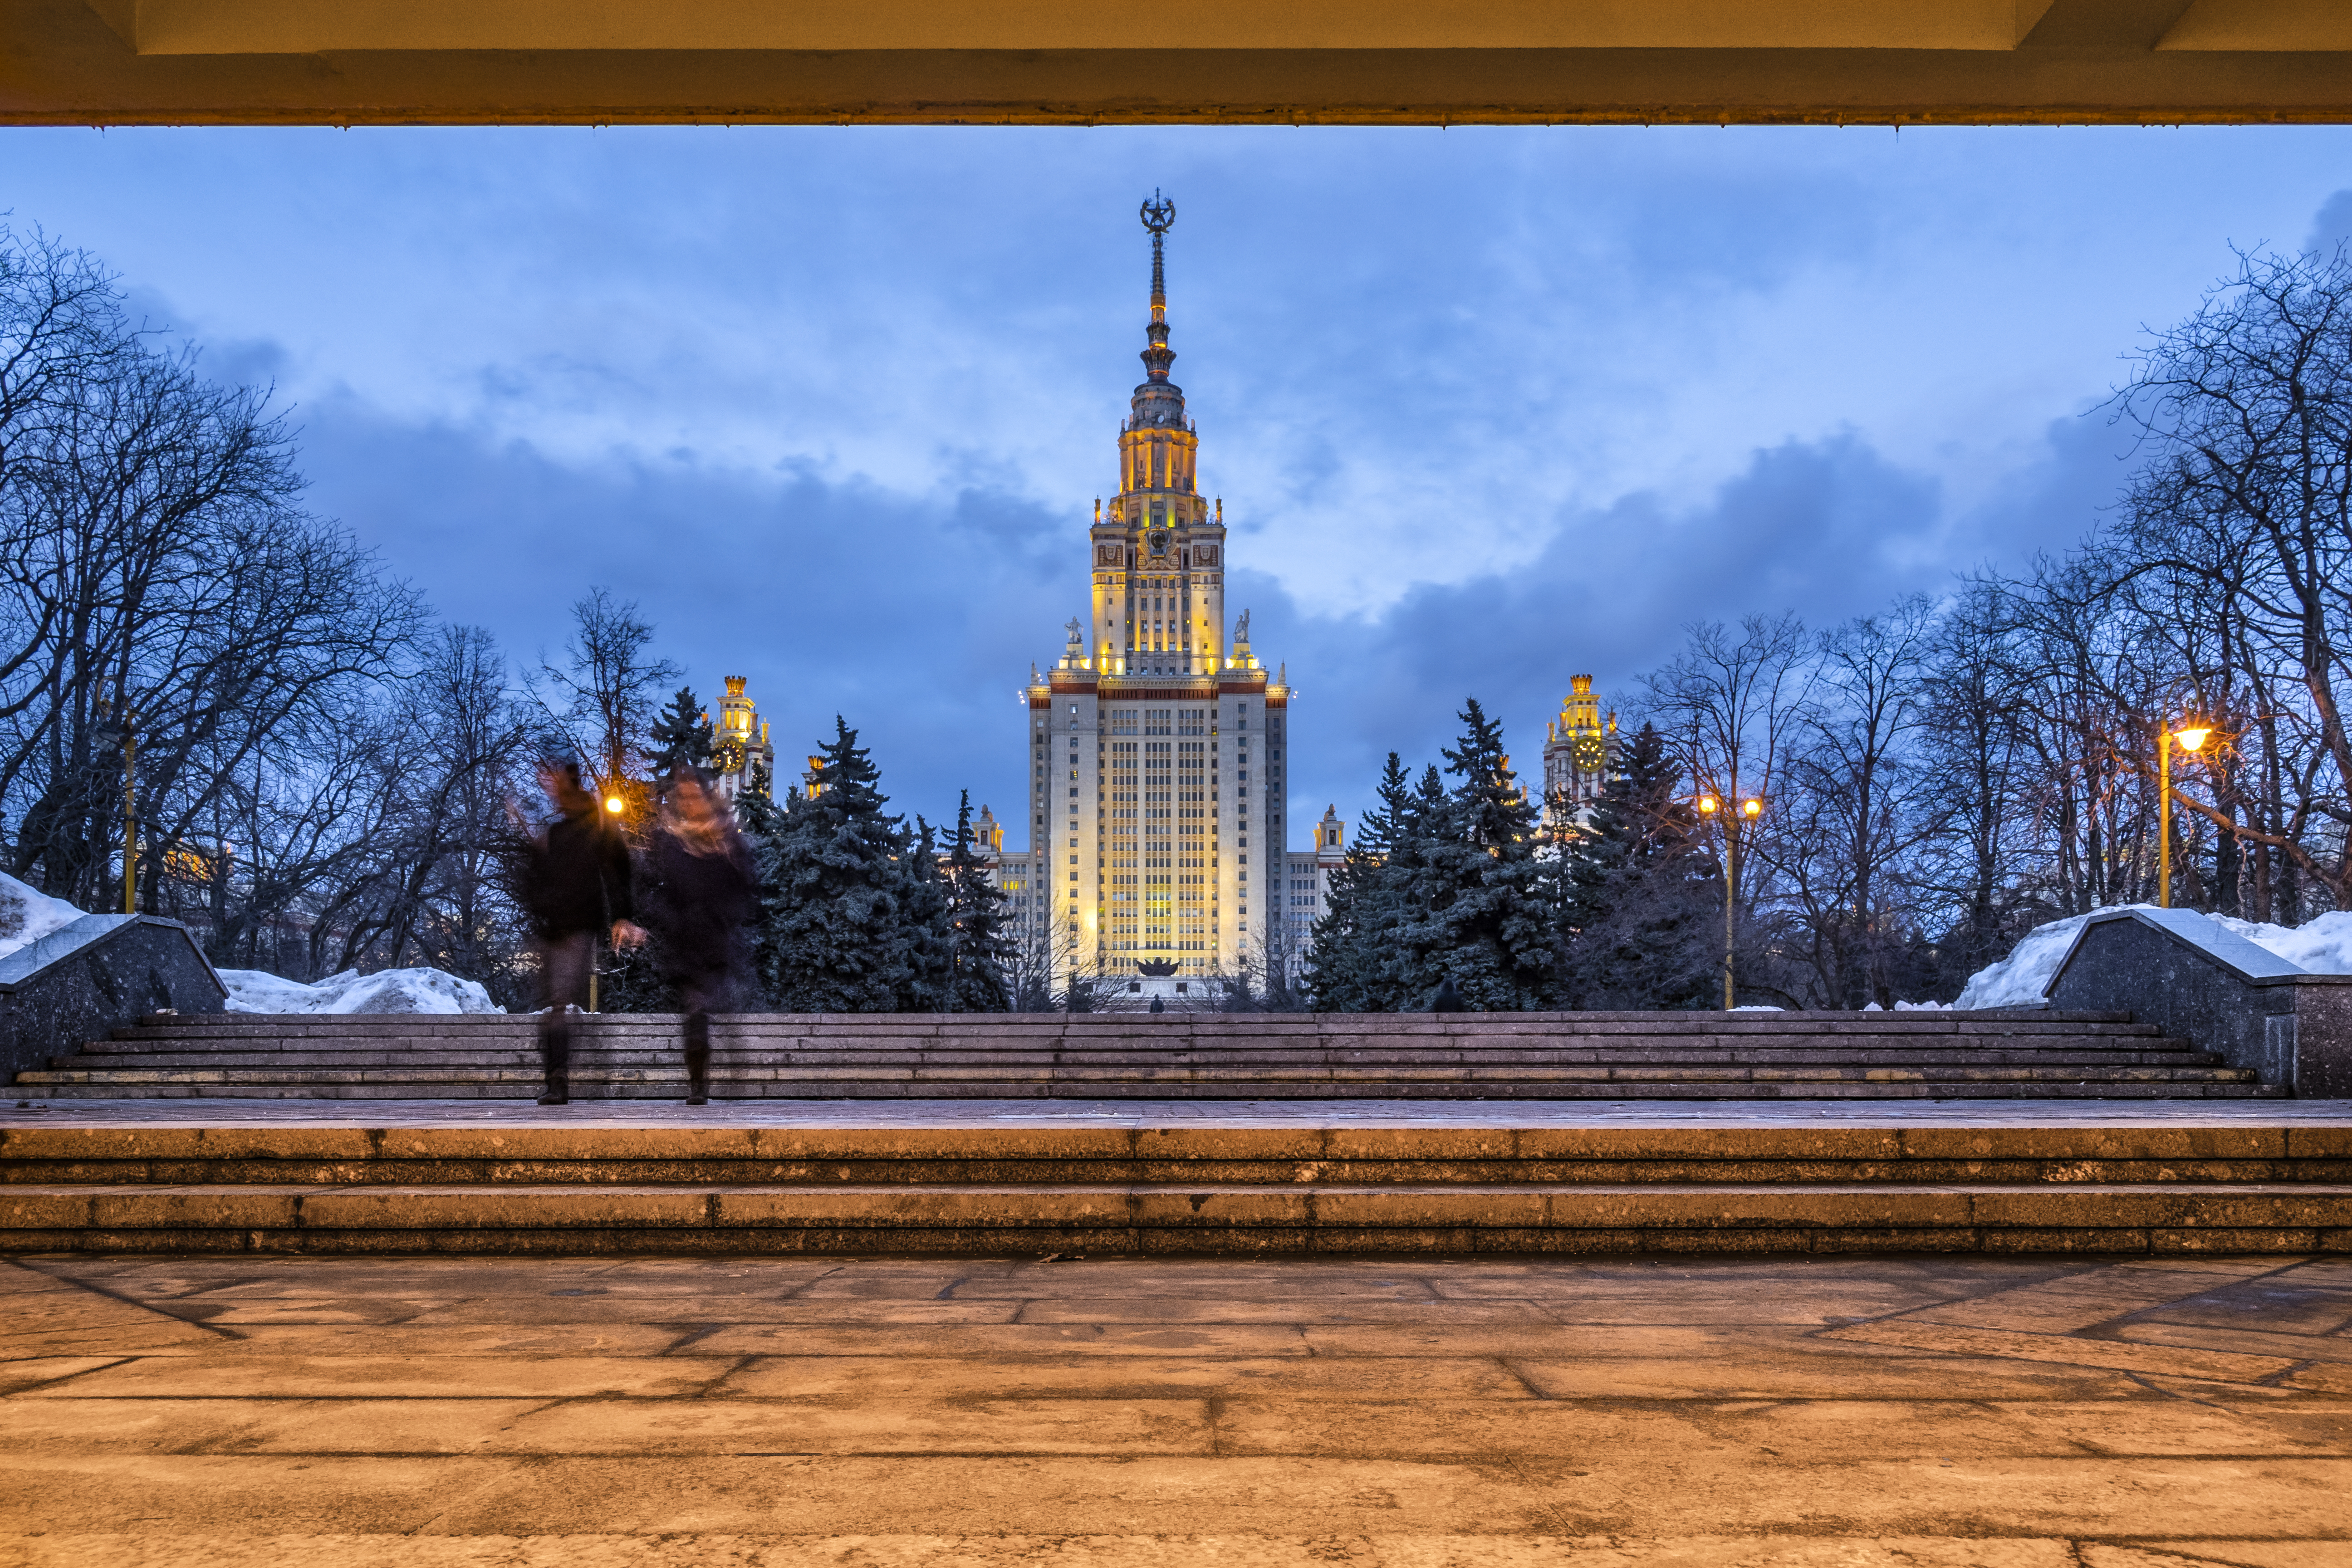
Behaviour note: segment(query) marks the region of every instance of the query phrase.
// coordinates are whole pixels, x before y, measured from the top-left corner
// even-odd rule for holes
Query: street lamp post
[[[1736,892],[1738,855],[1738,826],[1742,819],[1752,823],[1759,817],[1764,805],[1760,798],[1751,796],[1740,801],[1737,812],[1723,810],[1723,802],[1712,793],[1704,793],[1696,802],[1701,815],[1711,822],[1720,819],[1725,837],[1725,941],[1723,971],[1724,1011],[1736,1010],[1735,944],[1736,933]]]
[[[593,950],[589,976],[589,992],[587,1010],[592,1015],[600,1012],[599,986],[603,954],[606,941],[606,933],[599,931]],[[625,812],[627,802],[616,789],[604,797],[603,804],[605,811],[617,824]]]
[[[2172,742],[2177,739],[2186,752],[2198,752],[2212,731],[2208,726],[2188,725],[2176,731],[2167,729],[2159,729],[2159,907],[2169,908],[2171,795],[2170,773]]]

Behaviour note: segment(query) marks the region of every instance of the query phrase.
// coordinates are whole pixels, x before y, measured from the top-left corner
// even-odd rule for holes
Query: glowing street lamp
[[[2213,731],[2210,726],[2191,724],[2176,731],[2159,730],[2159,907],[2169,908],[2170,833],[2172,787],[2169,781],[2172,743],[2177,740],[2186,752],[2199,752]]]
[[[1720,821],[1725,836],[1726,931],[1724,963],[1724,1007],[1727,1012],[1734,1010],[1736,998],[1735,953],[1736,919],[1736,891],[1738,854],[1738,833],[1742,821],[1752,824],[1760,818],[1765,805],[1759,797],[1751,796],[1739,800],[1736,812],[1726,808],[1726,801],[1710,792],[1701,794],[1695,802],[1701,816],[1710,822]]]
[[[607,797],[604,804],[608,813],[618,816],[625,810],[625,801],[617,794]]]

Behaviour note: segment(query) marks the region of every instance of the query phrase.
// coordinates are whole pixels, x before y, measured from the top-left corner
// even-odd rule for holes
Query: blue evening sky
[[[343,519],[450,617],[489,627],[518,659],[562,641],[567,604],[593,584],[636,599],[707,701],[727,674],[747,674],[788,769],[841,711],[866,735],[900,807],[949,815],[959,786],[1002,809],[1021,796],[1019,685],[1086,601],[1085,523],[1114,483],[1115,431],[1140,368],[1149,253],[1135,206],[1156,185],[1180,205],[1169,260],[1175,372],[1202,430],[1203,489],[1226,500],[1234,609],[1253,608],[1255,649],[1296,684],[1292,844],[1328,802],[1353,815],[1388,748],[1429,759],[1472,692],[1504,717],[1524,765],[1576,671],[1614,696],[1677,646],[1685,622],[1790,608],[1826,623],[2080,537],[2122,479],[2116,434],[2095,412],[2143,330],[2185,315],[2242,247],[2298,247],[2352,236],[2352,129],[672,129],[0,132],[0,210],[104,257],[150,321],[202,342],[217,374],[272,381],[299,423],[315,508]]]

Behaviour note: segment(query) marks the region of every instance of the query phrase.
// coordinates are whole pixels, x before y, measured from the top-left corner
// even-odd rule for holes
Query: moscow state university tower
[[[1139,963],[1173,963],[1176,975],[1231,974],[1246,960],[1262,964],[1278,926],[1285,845],[1286,689],[1250,653],[1247,610],[1227,626],[1222,505],[1202,499],[1197,481],[1198,433],[1172,381],[1165,295],[1164,239],[1174,208],[1156,196],[1142,210],[1153,244],[1145,381],[1136,388],[1118,438],[1119,487],[1107,508],[1099,501],[1090,535],[1091,625],[1070,621],[1064,657],[1028,686],[1033,912],[1049,923],[1061,970],[1132,977]]]

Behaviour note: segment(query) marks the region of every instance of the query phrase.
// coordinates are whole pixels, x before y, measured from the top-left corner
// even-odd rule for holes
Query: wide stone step
[[[1419,1051],[1223,1051],[1219,1048],[1171,1048],[1167,1051],[772,1051],[733,1040],[712,1047],[719,1059],[845,1068],[845,1065],[938,1065],[942,1068],[1021,1068],[1065,1063],[1099,1068],[1146,1068],[1161,1063],[1202,1063],[1230,1068],[1304,1063],[1358,1065],[1638,1063],[2129,1063],[2207,1057],[2182,1038],[2096,1044],[2060,1040],[2040,1047],[1992,1043],[1979,1047],[1854,1047],[1851,1044],[1791,1047],[1530,1048],[1527,1051],[1476,1051],[1473,1048],[1423,1048]],[[255,1068],[258,1065],[502,1065],[540,1058],[533,1043],[496,1050],[422,1047],[253,1047],[154,1048],[123,1041],[110,1041],[54,1061],[99,1068],[154,1068],[201,1061],[224,1068]],[[573,1056],[599,1060],[669,1060],[683,1046],[674,1039],[627,1044],[576,1044]]]
[[[739,1082],[718,1089],[721,1098],[785,1100],[1187,1100],[1202,1101],[1390,1100],[1532,1101],[2064,1100],[2285,1099],[2284,1089],[2254,1081],[2154,1082],[2062,1081],[1979,1082],[1962,1086],[1918,1081],[1822,1082],[1818,1081],[1532,1083],[1504,1081],[1401,1084],[1387,1081],[1276,1083],[1262,1081],[1221,1087],[1111,1080],[1087,1084],[871,1079],[814,1084],[803,1081]],[[537,1080],[471,1083],[236,1083],[180,1079],[19,1089],[53,1100],[251,1099],[411,1101],[530,1099],[540,1091]],[[574,1080],[574,1099],[674,1100],[683,1098],[683,1078],[670,1082]]]
[[[2225,1184],[1928,1187],[1875,1184],[1571,1186],[1529,1184],[1482,1186],[1105,1184],[954,1186],[185,1185],[14,1184],[0,1188],[0,1248],[10,1252],[674,1255],[894,1252],[998,1255],[1034,1250],[1129,1253],[1490,1253],[2061,1250],[2162,1255],[2339,1250],[2352,1243],[2352,1185]]]
[[[1858,1058],[1849,1053],[1743,1053],[1708,1060],[1637,1060],[1566,1056],[1530,1063],[1488,1060],[1420,1060],[1416,1063],[1172,1063],[1165,1058],[1154,1063],[965,1063],[960,1060],[836,1060],[713,1055],[719,1070],[781,1072],[864,1072],[867,1069],[908,1069],[912,1072],[1036,1072],[1085,1068],[1094,1073],[1178,1066],[1263,1072],[1318,1065],[1363,1072],[1399,1072],[1412,1067],[1496,1072],[1530,1072],[1555,1068],[1651,1068],[1685,1073],[1716,1068],[2048,1068],[2068,1071],[2117,1068],[2218,1068],[2223,1061],[2208,1051],[1986,1051],[1982,1053],[1895,1053]],[[411,1072],[537,1072],[540,1059],[532,1053],[424,1056],[352,1051],[333,1056],[254,1056],[250,1053],[223,1053],[219,1056],[73,1056],[52,1059],[51,1072],[151,1072],[154,1069],[238,1069],[242,1072],[316,1072],[320,1069],[407,1069]],[[680,1062],[678,1051],[583,1051],[571,1059],[583,1069],[671,1068]]]
[[[1284,1190],[1331,1185],[1898,1184],[1904,1185],[2279,1183],[2352,1184],[2352,1121],[2317,1124],[2252,1120],[1964,1122],[1884,1118],[1864,1122],[1801,1122],[1727,1116],[1645,1125],[1606,1119],[1449,1123],[1418,1113],[1404,1122],[1231,1123],[1211,1119],[1165,1125],[978,1121],[950,1126],[889,1117],[818,1124],[733,1117],[723,1105],[611,1121],[522,1108],[497,1120],[451,1122],[416,1106],[387,1122],[185,1124],[0,1121],[0,1184],[814,1185],[1266,1184]]]
[[[1273,1066],[1258,1068],[1171,1064],[1147,1068],[1098,1068],[1061,1065],[1023,1068],[938,1067],[901,1068],[753,1066],[713,1064],[713,1082],[841,1082],[1236,1084],[1257,1083],[1644,1083],[1919,1081],[1927,1083],[2060,1082],[2095,1079],[2116,1082],[2236,1082],[2252,1080],[2246,1069],[2181,1066],[2079,1068],[2042,1065],[1943,1067],[1715,1064],[1674,1067],[1617,1064],[1497,1067],[1444,1065],[1357,1068],[1342,1066]],[[541,1069],[533,1063],[497,1068],[75,1068],[31,1070],[17,1075],[19,1087],[175,1081],[218,1083],[467,1083],[538,1080]],[[620,1065],[577,1063],[573,1077],[583,1081],[684,1080],[682,1064]]]

